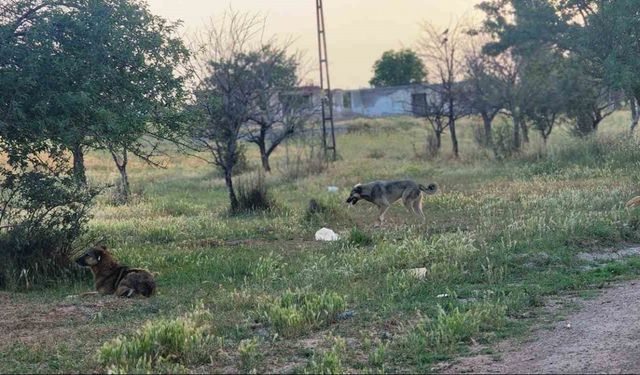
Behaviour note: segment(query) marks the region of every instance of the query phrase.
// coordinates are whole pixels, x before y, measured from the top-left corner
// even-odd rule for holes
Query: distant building
[[[430,111],[437,110],[432,106],[441,103],[439,95],[439,85],[427,84],[413,84],[400,86],[369,88],[351,90],[333,89],[333,109],[334,119],[339,120],[360,117],[380,117],[405,115],[424,116]],[[304,102],[313,107],[317,108],[321,106],[322,92],[318,86],[303,86],[295,90],[295,95],[301,95]],[[469,108],[462,108],[457,106],[455,110],[469,112]],[[438,109],[442,111],[443,107]]]
[[[438,94],[434,85],[418,84],[410,85],[361,89],[353,90],[333,90],[334,112],[336,118],[369,117],[382,117],[387,116],[410,115],[420,116],[425,114],[428,108],[427,103],[436,101],[435,99]]]

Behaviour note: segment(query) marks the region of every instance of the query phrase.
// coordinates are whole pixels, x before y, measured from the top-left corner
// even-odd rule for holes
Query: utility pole
[[[332,151],[332,160],[336,161],[336,147],[334,127],[333,108],[333,100],[329,75],[329,66],[327,54],[326,37],[324,18],[323,5],[322,0],[316,0],[317,26],[319,56],[320,78],[320,87],[322,99],[321,101],[322,109],[322,129],[323,145],[325,157],[328,157],[328,151]],[[328,140],[328,136],[327,127],[329,127],[330,133],[330,139]],[[325,77],[326,79],[326,89],[325,86]]]

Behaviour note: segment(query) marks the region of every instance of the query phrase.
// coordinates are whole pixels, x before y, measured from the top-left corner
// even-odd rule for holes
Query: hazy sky
[[[372,74],[373,63],[387,50],[413,46],[420,33],[420,24],[424,19],[445,27],[452,20],[465,15],[470,17],[473,13],[473,6],[481,0],[324,0],[325,20],[332,87],[337,88],[350,88],[367,87]],[[171,20],[182,20],[186,29],[192,31],[202,27],[208,20],[218,18],[231,6],[234,10],[259,12],[267,16],[267,33],[295,39],[294,47],[305,53],[305,59],[315,68],[317,64],[317,45],[315,0],[148,0],[153,12]],[[317,82],[317,68],[310,72],[309,79]]]

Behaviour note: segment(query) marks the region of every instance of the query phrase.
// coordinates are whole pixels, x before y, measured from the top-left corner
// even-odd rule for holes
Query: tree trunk
[[[520,122],[519,126],[521,127],[522,133],[522,141],[525,143],[529,143],[528,129],[526,123],[527,122],[523,120],[525,119],[520,118]]]
[[[271,166],[270,168],[269,158],[270,154],[266,151],[266,146],[262,143],[258,145],[259,147],[262,165],[263,168],[265,172],[271,172]]]
[[[451,135],[452,145],[452,150],[455,158],[458,158],[459,156],[458,142],[456,132],[455,124],[455,120],[452,120],[449,126]]]
[[[638,104],[637,100],[633,97],[629,97],[629,103],[632,117],[631,119],[630,132],[633,133],[638,124],[638,122],[640,118],[638,108]]]
[[[516,117],[513,117],[513,143],[514,149],[519,150],[521,145],[520,134],[520,124],[519,126],[520,121],[518,116],[514,116]]]
[[[484,112],[481,115],[483,120],[485,141],[485,146],[489,148],[493,148],[492,131],[492,119],[491,117],[488,113]]]
[[[231,212],[234,213],[238,211],[239,207],[239,203],[237,199],[233,185],[232,176],[232,170],[227,168],[224,172],[225,172],[225,183],[227,187],[229,195],[230,202],[231,208]]]
[[[122,166],[117,166],[120,173],[119,191],[120,197],[124,203],[128,203],[130,196],[130,186],[128,178],[127,165],[123,164]]]
[[[435,131],[436,141],[436,149],[438,152],[441,148],[441,141],[442,131]]]
[[[72,150],[73,158],[73,174],[76,182],[82,185],[87,185],[87,181],[86,176],[84,162],[84,155],[83,150],[81,144],[78,143],[74,145]]]

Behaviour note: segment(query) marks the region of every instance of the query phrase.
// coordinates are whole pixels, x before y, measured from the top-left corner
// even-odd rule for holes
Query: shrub
[[[239,211],[244,212],[266,211],[276,207],[273,201],[269,196],[268,191],[268,187],[266,183],[264,174],[260,171],[259,173],[251,175],[243,179],[240,179],[237,185],[237,195],[239,206]]]
[[[335,320],[338,313],[344,310],[346,305],[344,298],[333,292],[327,292],[319,293],[295,291],[297,292],[286,291],[283,295],[275,299],[259,305],[259,314],[258,319],[271,326],[280,334],[287,337],[291,337],[316,328],[330,324]]]
[[[346,344],[344,340],[339,338],[336,338],[330,350],[314,354],[311,360],[302,373],[309,374],[342,374],[347,372],[343,367],[342,362],[342,353],[344,353],[346,349]]]
[[[508,158],[514,155],[517,151],[514,144],[513,139],[513,125],[505,121],[500,123],[496,123],[493,127],[493,137],[494,153],[498,159],[503,159]]]
[[[409,351],[424,362],[429,362],[432,358],[453,353],[457,349],[458,345],[468,343],[481,332],[501,327],[506,322],[506,306],[484,302],[462,312],[458,307],[452,308],[447,311],[439,305],[437,314],[434,319],[426,319],[419,323],[416,328],[408,337]]]
[[[211,315],[201,303],[190,313],[174,319],[161,319],[148,322],[131,336],[120,336],[104,344],[99,351],[99,364],[111,373],[185,372],[185,366],[203,364],[210,360],[210,354],[214,349],[222,347],[222,340],[209,335]]]
[[[335,208],[330,205],[330,203],[325,200],[312,198],[310,199],[305,212],[305,220],[309,221],[313,221],[319,219],[325,218],[327,216],[332,216],[335,210]]]
[[[71,268],[73,256],[75,252],[74,245],[78,237],[84,235],[89,215],[89,208],[98,191],[78,184],[69,176],[36,171],[22,172],[11,172],[4,170],[0,182],[0,287],[9,288],[27,288],[37,284],[45,284],[55,279],[71,277],[81,273]]]
[[[250,339],[246,339],[241,341],[238,347],[238,352],[240,357],[241,369],[246,373],[256,373],[256,367],[259,363],[263,355],[258,351],[259,344],[258,339],[254,337],[255,338]]]

